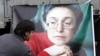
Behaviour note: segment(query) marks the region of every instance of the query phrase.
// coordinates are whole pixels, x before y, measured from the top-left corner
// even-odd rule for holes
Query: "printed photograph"
[[[13,6],[13,14],[12,19],[13,17],[12,24],[12,31],[13,31],[17,23],[21,21],[22,20],[28,20],[32,21],[35,25],[35,31],[32,36],[29,40],[30,41],[25,41],[25,44],[28,45],[34,56],[94,56],[95,50],[94,51],[95,46],[94,42],[93,29],[92,12],[93,12],[91,8],[91,4],[89,3],[83,3],[77,4],[78,3],[74,4],[48,4],[32,5],[21,5]]]

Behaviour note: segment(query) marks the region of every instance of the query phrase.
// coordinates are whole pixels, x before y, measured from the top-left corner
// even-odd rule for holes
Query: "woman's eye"
[[[57,24],[57,23],[52,21],[52,22],[49,23],[49,26],[52,27],[56,26]]]
[[[64,23],[65,26],[68,26],[72,24],[72,22],[69,18],[69,20],[65,20]]]
[[[70,27],[71,25],[71,23],[67,22],[66,23],[65,22],[63,26],[66,27]]]
[[[56,22],[49,22],[52,24],[56,24]]]
[[[72,23],[67,22],[63,24],[67,25],[70,25]]]

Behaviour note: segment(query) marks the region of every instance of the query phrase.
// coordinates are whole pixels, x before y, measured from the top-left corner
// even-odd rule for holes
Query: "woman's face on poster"
[[[70,42],[73,36],[75,26],[76,22],[75,20],[75,16],[73,12],[73,11],[66,7],[56,7],[52,9],[51,9],[48,13],[46,17],[46,25],[47,23],[46,28],[49,40],[55,44],[58,45],[64,45],[69,42]]]

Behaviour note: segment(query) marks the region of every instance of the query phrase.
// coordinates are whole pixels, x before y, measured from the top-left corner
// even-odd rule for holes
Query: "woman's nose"
[[[62,24],[58,24],[57,27],[56,31],[61,32],[65,31],[64,30],[64,29]]]

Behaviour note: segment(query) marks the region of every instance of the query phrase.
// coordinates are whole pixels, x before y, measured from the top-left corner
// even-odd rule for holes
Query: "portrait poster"
[[[34,22],[35,24],[35,32],[46,32],[46,24],[44,20],[44,13],[47,12],[48,12],[49,8],[55,6],[62,6],[60,5],[65,6],[69,6],[71,9],[70,5],[71,6],[75,7],[72,9],[75,13],[76,18],[77,22],[75,23],[76,25],[77,30],[75,30],[75,33],[71,41],[71,46],[73,47],[71,47],[73,50],[73,52],[76,52],[80,50],[80,49],[84,50],[85,54],[85,56],[95,56],[95,47],[94,36],[94,32],[93,17],[93,11],[90,3],[83,3],[77,4],[77,3],[75,4],[48,4],[32,5],[21,5],[13,6],[13,14],[12,19],[13,17],[12,24],[12,30],[13,30],[18,22],[22,20],[30,20]],[[82,55],[84,55],[83,53]]]

